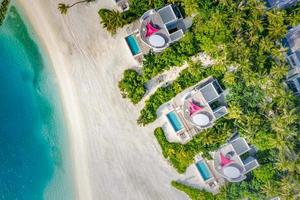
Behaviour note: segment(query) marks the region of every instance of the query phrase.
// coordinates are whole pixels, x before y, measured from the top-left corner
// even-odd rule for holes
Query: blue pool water
[[[139,46],[135,36],[133,35],[129,35],[129,36],[125,38],[128,45],[133,55],[136,55],[140,53],[141,51],[140,47]]]
[[[210,171],[207,165],[204,161],[200,161],[196,163],[196,166],[200,174],[204,180],[205,181],[211,178],[212,176]]]
[[[65,130],[62,125],[62,113],[58,112],[61,110],[57,94],[58,93],[51,88],[55,88],[54,74],[48,70],[38,46],[32,38],[31,33],[20,16],[15,6],[11,7],[4,25],[0,27],[0,124],[0,199],[7,200],[19,199],[22,200],[59,199],[72,199],[72,193],[71,178],[66,175],[68,170],[63,163],[64,152],[62,142]],[[54,191],[52,187],[61,189],[65,194],[59,194],[58,190]],[[61,174],[59,177],[57,173]]]
[[[175,131],[176,132],[177,132],[183,129],[183,126],[177,114],[173,111],[169,113],[168,112],[167,117]]]

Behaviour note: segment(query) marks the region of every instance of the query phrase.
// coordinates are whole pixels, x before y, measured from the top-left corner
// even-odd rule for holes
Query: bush
[[[159,128],[155,129],[154,134],[157,140],[161,147],[164,158],[168,160],[175,169],[180,173],[184,173],[186,169],[194,160],[195,155],[201,152],[204,157],[210,158],[209,152],[216,149],[225,142],[228,137],[232,134],[233,130],[233,124],[228,121],[224,120],[223,121],[219,120],[213,128],[203,131],[196,136],[189,142],[183,145],[178,143],[169,143],[166,138],[162,129],[163,128]]]
[[[5,19],[8,9],[10,1],[11,0],[4,0],[1,2],[0,9],[0,26],[2,25]]]
[[[114,35],[119,27],[123,27],[127,23],[125,19],[124,18],[123,14],[118,11],[105,9],[100,9],[98,13],[101,19],[101,22],[100,22],[103,26],[104,27],[113,35]]]
[[[171,184],[173,187],[181,191],[186,193],[192,200],[214,200],[215,198],[212,193],[208,192],[204,190],[202,190],[196,189],[190,186],[188,186],[179,182],[173,181],[172,180]]]
[[[149,53],[149,54],[144,57],[142,73],[145,79],[145,80],[149,80],[157,75],[162,72],[171,68],[172,67],[176,66],[180,66],[192,56],[200,52],[200,48],[199,47],[194,41],[193,34],[191,33],[186,33],[184,37],[173,45],[165,50],[160,54]]]
[[[123,98],[124,98],[128,97],[131,101],[132,103],[137,104],[143,97],[145,93],[145,91],[143,79],[136,71],[132,69],[129,69],[125,71],[122,79],[119,83],[119,87],[121,91]]]
[[[270,163],[263,165],[258,168],[252,172],[256,180],[262,183],[266,183],[268,181],[273,181],[274,183],[276,173],[275,166],[271,164],[273,163]]]

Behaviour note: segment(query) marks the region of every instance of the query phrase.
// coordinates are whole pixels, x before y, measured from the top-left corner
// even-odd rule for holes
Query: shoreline
[[[87,156],[83,156],[85,147],[82,147],[78,152],[78,141],[81,139],[75,138],[82,134],[77,132],[83,130],[78,107],[72,86],[72,83],[64,67],[57,67],[67,65],[67,59],[64,59],[63,56],[53,50],[61,48],[57,44],[57,40],[52,33],[50,28],[46,25],[47,23],[41,12],[41,10],[35,3],[29,4],[21,0],[16,0],[16,4],[24,17],[28,19],[29,24],[35,34],[40,46],[46,55],[45,57],[48,67],[51,67],[58,84],[58,92],[60,96],[59,98],[62,104],[64,122],[66,122],[65,126],[70,150],[68,151],[72,158],[70,159],[74,166],[71,168],[73,177],[72,178],[75,182],[73,185],[75,194],[74,195],[76,199],[92,199],[89,186],[90,184],[87,178],[88,176],[88,172],[83,172],[88,169],[83,169],[84,165],[79,164],[83,162],[87,162],[82,160]],[[80,154],[74,154],[75,144],[76,142],[76,151]],[[36,16],[37,12],[39,15],[38,19]],[[44,26],[40,25],[44,24]]]
[[[126,100],[122,99],[118,86],[119,81],[125,69],[137,66],[137,62],[132,56],[124,38],[128,34],[125,28],[112,37],[102,27],[99,22],[98,12],[99,8],[111,8],[115,6],[114,2],[110,0],[100,1],[89,4],[81,4],[71,9],[66,16],[61,15],[57,8],[58,0],[51,1],[17,0],[19,6],[30,23],[54,70],[57,79],[62,102],[69,142],[75,190],[75,199],[119,199],[138,200],[142,199],[149,200],[155,199],[159,200],[172,199],[185,200],[187,196],[170,186],[170,182],[179,178],[177,173],[161,155],[161,150],[153,134],[154,128],[160,126],[158,122],[146,127],[139,127],[136,121],[138,117],[140,107],[135,107]]]

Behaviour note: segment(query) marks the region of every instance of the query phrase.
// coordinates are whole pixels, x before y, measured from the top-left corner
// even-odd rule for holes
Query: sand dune
[[[18,0],[49,55],[56,73],[64,107],[65,115],[68,121],[69,133],[76,185],[77,199],[98,199],[113,200],[120,199],[141,200],[152,199],[156,200],[179,199],[187,199],[187,197],[170,186],[170,181],[179,178],[177,174],[162,157],[159,146],[153,135],[153,131],[159,122],[143,128],[137,126],[138,109],[125,100],[121,98],[118,88],[117,83],[125,69],[137,65],[123,39],[126,33],[121,31],[115,37],[111,37],[100,25],[97,13],[98,9],[102,7],[110,8],[114,6],[113,0],[100,0],[89,5],[80,5],[70,10],[67,16],[62,16],[57,9],[57,4],[61,1],[53,0]]]

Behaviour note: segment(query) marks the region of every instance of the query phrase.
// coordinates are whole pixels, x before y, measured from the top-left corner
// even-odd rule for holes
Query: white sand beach
[[[136,122],[140,108],[135,107],[126,100],[122,99],[117,84],[125,69],[137,66],[124,40],[125,32],[120,32],[112,38],[100,24],[97,12],[102,7],[110,8],[115,6],[113,0],[99,0],[95,3],[79,5],[69,10],[66,16],[61,15],[57,8],[58,2],[74,2],[70,0],[17,0],[25,13],[47,52],[55,70],[63,102],[64,112],[68,122],[69,133],[76,186],[76,199],[82,199],[86,200],[93,199],[116,200],[120,199],[139,200],[148,200],[188,199],[185,195],[169,186],[171,181],[180,178],[174,169],[163,159],[160,148],[152,132],[159,124],[153,124],[147,127],[139,127]]]

